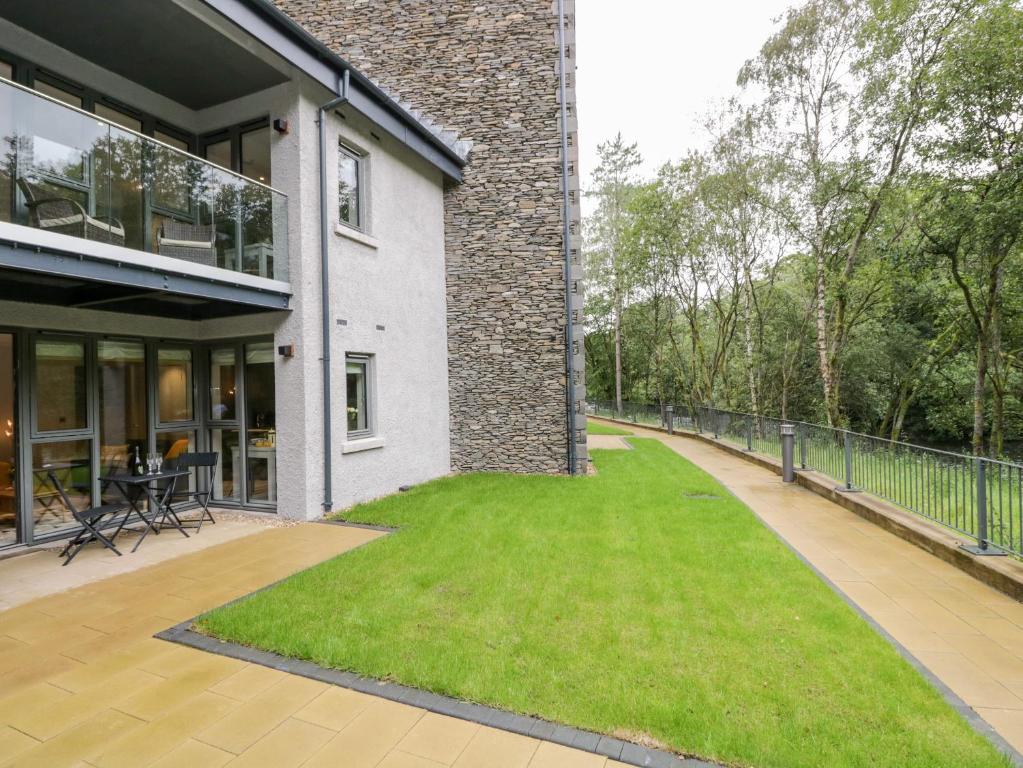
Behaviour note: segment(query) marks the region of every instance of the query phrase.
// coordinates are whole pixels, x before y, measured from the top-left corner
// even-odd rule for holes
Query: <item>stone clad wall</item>
[[[450,188],[445,195],[445,224],[452,467],[458,470],[490,470],[557,473],[566,471],[568,445],[565,380],[565,300],[561,166],[558,23],[557,0],[276,0],[282,9],[367,75],[473,146],[463,185]],[[573,59],[568,63],[572,248],[578,262],[578,187]],[[564,0],[569,57],[574,50],[574,0]],[[582,354],[577,354],[576,392],[583,393]],[[580,463],[585,466],[585,431],[577,435]],[[581,283],[581,272],[572,274],[572,286]],[[575,332],[581,352],[582,325]],[[581,319],[581,295],[574,302]]]

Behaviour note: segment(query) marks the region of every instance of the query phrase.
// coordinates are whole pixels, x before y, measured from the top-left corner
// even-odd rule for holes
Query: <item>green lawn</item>
[[[587,422],[587,434],[594,435],[628,435],[633,433],[626,430],[604,423],[588,419]]]
[[[280,585],[201,618],[200,628],[216,636],[328,665],[627,738],[651,739],[688,754],[757,768],[807,766],[971,767],[1008,765],[990,743],[973,731],[928,683],[716,481],[656,441],[633,438],[634,451],[593,451],[598,475],[578,478],[481,474],[445,478],[349,511],[347,519],[401,527],[400,531],[292,577]]]

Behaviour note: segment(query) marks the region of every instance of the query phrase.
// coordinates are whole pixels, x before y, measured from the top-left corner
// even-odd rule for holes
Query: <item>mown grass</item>
[[[607,424],[588,419],[586,427],[588,435],[628,435],[632,433],[627,430],[623,429]]]
[[[349,511],[347,519],[400,527],[400,531],[294,576],[278,586],[202,617],[199,628],[213,635],[322,664],[606,733],[652,740],[683,753],[758,768],[841,766],[956,768],[1009,765],[987,740],[976,733],[905,660],[712,478],[656,441],[633,438],[634,451],[593,451],[598,475],[578,478],[479,474],[445,478]]]

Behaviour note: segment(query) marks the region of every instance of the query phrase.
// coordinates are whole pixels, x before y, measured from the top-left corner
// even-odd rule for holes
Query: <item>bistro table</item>
[[[157,535],[165,524],[176,529],[188,539],[188,535],[170,504],[178,479],[190,475],[187,469],[167,469],[156,473],[148,473],[143,475],[121,474],[113,474],[100,477],[99,480],[116,486],[131,506],[121,526],[135,513],[145,525],[139,539],[133,547],[133,553],[152,529]],[[140,507],[139,502],[144,496],[148,499],[149,512],[148,516]],[[159,481],[168,481],[162,490],[155,486]]]

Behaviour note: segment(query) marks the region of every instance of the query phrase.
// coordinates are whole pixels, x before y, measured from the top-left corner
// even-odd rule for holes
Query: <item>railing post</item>
[[[753,416],[747,416],[746,421],[746,440],[747,444],[746,449],[747,452],[752,452],[753,448]]]
[[[673,405],[666,405],[665,410],[665,415],[667,430],[669,435],[673,435],[674,407]]]
[[[801,424],[798,426],[799,434],[800,460],[801,469],[805,470],[807,466],[807,455],[806,432],[805,424]]]
[[[836,487],[836,490],[849,493],[858,491],[853,486],[853,445],[852,434],[847,430],[843,430],[843,443],[845,480],[843,485]]]
[[[962,545],[962,548],[976,555],[987,556],[1003,556],[1005,552],[989,548],[987,484],[987,461],[982,457],[976,457],[976,525],[978,545]]]
[[[977,532],[978,542],[980,549],[984,550],[988,549],[987,512],[986,463],[983,458],[977,457],[977,470],[976,474],[977,478],[976,498],[977,514]]]
[[[794,447],[795,425],[783,422],[780,426],[780,431],[782,454],[783,482],[787,483],[791,483],[795,481],[794,460]]]

